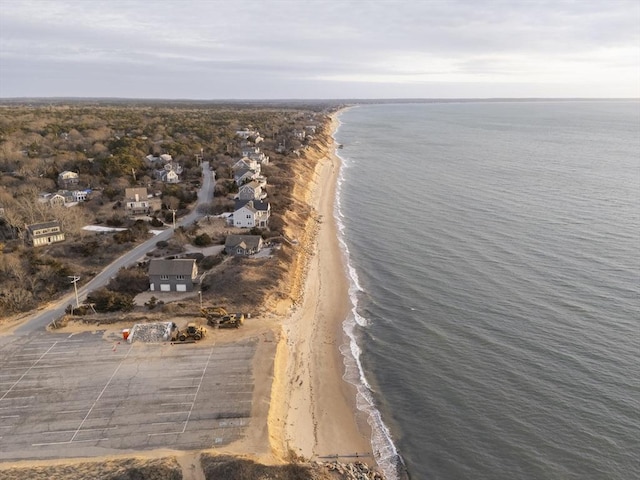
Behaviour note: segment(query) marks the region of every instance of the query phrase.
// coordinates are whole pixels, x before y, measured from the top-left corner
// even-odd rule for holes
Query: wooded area
[[[284,227],[283,214],[290,205],[294,180],[291,174],[291,163],[297,159],[306,142],[294,134],[312,118],[321,119],[329,108],[329,104],[261,106],[194,104],[103,104],[87,102],[40,104],[21,104],[6,102],[0,105],[0,310],[7,314],[29,310],[73,288],[68,276],[81,275],[83,284],[103,267],[134,244],[149,237],[149,228],[170,222],[175,209],[178,217],[187,212],[201,183],[201,160],[209,161],[217,176],[216,195],[206,213],[216,214],[232,209],[235,186],[230,165],[241,156],[235,132],[248,127],[258,130],[263,138],[261,148],[272,158],[262,171],[269,179],[268,192],[272,210],[271,236],[281,234]],[[143,225],[126,216],[123,209],[125,188],[144,187],[158,202],[158,208]],[[63,243],[41,247],[30,247],[25,240],[25,225],[59,220],[66,237]],[[78,173],[77,187],[88,192],[87,199],[72,206],[54,204],[45,200],[46,196],[62,192],[59,175],[66,171]],[[159,180],[154,173],[158,168],[145,157],[167,155],[182,168],[180,183],[169,184]],[[126,228],[122,233],[99,234],[81,229],[90,224]],[[192,242],[199,234],[196,230],[192,235],[182,234],[181,241]]]

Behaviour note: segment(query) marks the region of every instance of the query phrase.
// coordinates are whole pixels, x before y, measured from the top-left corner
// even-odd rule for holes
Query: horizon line
[[[242,102],[246,103],[255,102],[267,103],[298,102],[366,102],[370,103],[383,102],[431,102],[480,101],[605,101],[639,101],[640,97],[393,97],[371,98],[241,98],[215,98],[207,99],[185,98],[141,97],[75,96],[20,96],[18,97],[0,97],[0,102],[37,101],[62,101],[66,100],[81,101],[123,101],[158,102],[162,101],[169,102],[212,103],[230,102],[235,103]]]

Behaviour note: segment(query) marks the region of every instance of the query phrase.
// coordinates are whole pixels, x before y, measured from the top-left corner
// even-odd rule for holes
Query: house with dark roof
[[[263,185],[259,182],[253,179],[252,181],[243,185],[239,187],[238,193],[236,197],[241,200],[262,200],[267,197],[267,193],[263,189]]]
[[[236,203],[233,216],[233,226],[240,228],[251,228],[256,227],[263,228],[267,228],[270,215],[270,203],[257,200],[251,200],[247,201],[243,200],[236,200]]]
[[[189,292],[194,290],[194,286],[198,280],[198,270],[195,259],[175,259],[171,260],[159,259],[152,259],[149,264],[149,269],[148,273],[151,291],[164,292]]]
[[[234,171],[234,179],[235,183],[239,186],[246,182],[250,181],[254,179],[260,175],[257,171],[250,169],[242,168]]]
[[[226,237],[225,244],[225,252],[230,255],[245,256],[257,253],[262,249],[263,243],[262,237],[259,235],[230,235]]]
[[[65,236],[59,221],[52,221],[28,225],[27,224],[25,229],[26,233],[26,240],[28,244],[34,247],[48,245],[55,243],[61,242],[65,240]]]
[[[244,170],[253,170],[259,173],[260,171],[260,166],[257,161],[251,159],[246,157],[243,157],[234,163],[231,167],[233,171]]]

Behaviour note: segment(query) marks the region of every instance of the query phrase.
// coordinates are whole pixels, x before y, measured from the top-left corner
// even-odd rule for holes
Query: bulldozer
[[[242,324],[244,320],[244,314],[240,313],[235,313],[229,314],[223,307],[201,307],[201,312],[207,320],[208,325],[220,328],[239,328]]]
[[[187,324],[185,329],[178,331],[177,338],[179,341],[183,342],[189,339],[193,339],[194,341],[198,341],[202,339],[206,334],[206,328],[196,325],[193,321]]]

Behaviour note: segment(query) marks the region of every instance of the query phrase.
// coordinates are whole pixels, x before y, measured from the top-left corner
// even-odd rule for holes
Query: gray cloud
[[[243,1],[157,1],[129,1],[33,1],[5,3],[0,11],[0,96],[52,96],[56,95],[205,98],[347,97],[360,96],[392,97],[409,96],[482,96],[500,89],[518,96],[640,96],[640,5],[634,1],[535,2],[406,0],[342,1],[247,0]]]

